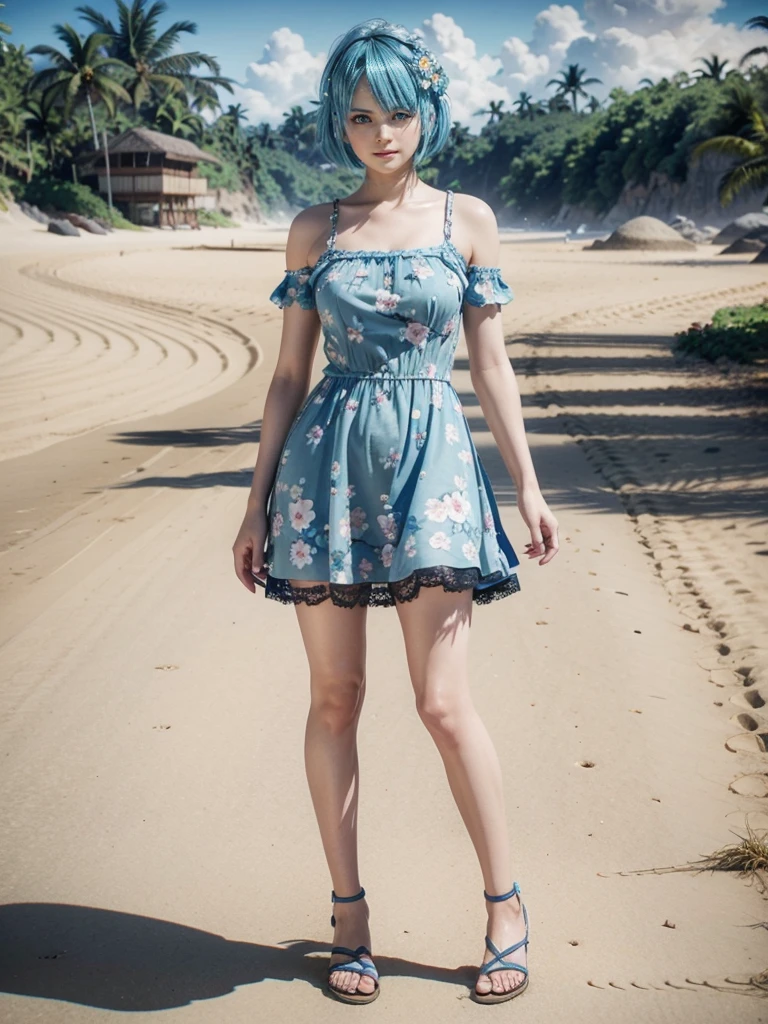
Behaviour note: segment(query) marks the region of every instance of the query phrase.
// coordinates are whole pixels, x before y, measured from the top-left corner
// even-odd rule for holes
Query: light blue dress
[[[450,375],[459,334],[462,304],[508,303],[513,296],[498,267],[468,265],[451,240],[452,191],[447,191],[443,241],[439,245],[392,251],[348,250],[335,248],[339,199],[334,200],[329,243],[315,265],[290,270],[269,298],[281,308],[297,301],[304,309],[316,309],[322,326],[326,364],[321,381],[309,392],[287,435],[269,495],[266,596],[287,603],[317,603],[330,597],[334,604],[388,606],[417,597],[421,587],[441,585],[447,591],[472,590],[475,603],[486,603],[519,591],[518,575],[510,570],[520,563],[503,529],[491,485],[481,462]],[[288,580],[314,581],[312,586],[295,587]]]

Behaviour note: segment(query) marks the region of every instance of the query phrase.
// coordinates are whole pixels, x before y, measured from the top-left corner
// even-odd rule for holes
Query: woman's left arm
[[[540,490],[527,441],[517,380],[505,347],[500,305],[494,301],[478,307],[465,302],[463,308],[463,325],[468,350],[471,381],[486,421],[516,488],[518,509],[530,531],[531,541],[525,548],[529,559],[541,556],[538,564],[543,565],[552,559],[559,549],[557,520],[547,505]],[[490,206],[476,197],[464,196],[465,224],[471,224],[472,254],[470,264],[482,267],[498,268],[500,264],[500,243],[496,219]]]

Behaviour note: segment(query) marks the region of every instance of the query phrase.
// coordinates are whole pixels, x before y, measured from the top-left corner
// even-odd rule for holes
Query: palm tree
[[[109,42],[109,37],[99,33],[93,33],[84,39],[70,24],[57,25],[52,30],[65,44],[69,53],[64,53],[48,45],[39,45],[30,49],[29,53],[46,56],[53,66],[42,70],[35,75],[30,86],[32,90],[42,89],[45,103],[58,98],[63,102],[65,118],[69,117],[74,103],[82,96],[86,98],[94,140],[94,149],[99,148],[93,105],[94,100],[102,100],[111,117],[114,115],[115,103],[119,98],[130,103],[130,97],[121,84],[113,78],[111,72],[128,70],[123,62],[111,56],[105,56],[102,51]]]
[[[47,151],[49,168],[53,167],[55,155],[55,143],[62,128],[61,118],[50,96],[46,102],[40,95],[27,98],[24,105],[27,115],[27,123],[34,137],[44,144]]]
[[[724,154],[736,158],[739,162],[724,174],[720,182],[718,192],[721,205],[728,205],[739,192],[748,189],[756,189],[768,186],[768,127],[765,116],[753,100],[749,123],[743,134],[719,136],[705,141],[696,146],[692,153],[692,159],[697,160],[706,153]]]
[[[574,113],[578,113],[577,104],[577,96],[588,96],[583,86],[594,84],[602,84],[601,80],[594,78],[584,78],[588,71],[577,64],[569,64],[567,70],[560,72],[560,78],[551,79],[546,86],[556,85],[558,93],[564,96],[571,96]]]
[[[555,96],[550,98],[547,102],[547,108],[550,113],[561,113],[566,112],[570,113],[572,110],[571,105],[562,93],[557,93]]]
[[[650,78],[645,77],[640,80],[638,84],[641,86],[653,87],[654,83]]]
[[[517,111],[518,115],[522,118],[528,118],[533,120],[535,115],[534,110],[534,103],[532,94],[522,91],[518,95],[517,100],[513,102],[513,106]]]
[[[8,35],[12,34],[12,29],[7,23],[0,21],[0,34]],[[4,3],[0,3],[0,8],[4,8],[6,6]]]
[[[174,94],[169,94],[161,101],[154,114],[153,123],[160,131],[177,137],[188,138],[201,138],[205,125],[204,119],[198,114],[191,110],[187,104]]]
[[[489,115],[489,124],[493,124],[496,121],[500,121],[503,113],[502,108],[504,104],[504,99],[496,101],[490,100],[487,109],[481,109],[475,112],[476,115]]]
[[[696,69],[693,74],[700,79],[710,79],[716,82],[722,82],[726,76],[725,69],[729,62],[728,60],[721,61],[717,55],[712,54],[710,58],[698,58],[699,62],[704,63],[705,69]]]
[[[235,128],[236,129],[240,127],[241,122],[244,123],[248,121],[248,116],[242,104],[238,103],[238,104],[228,106],[227,110],[223,116],[232,122]]]
[[[451,134],[450,138],[455,149],[460,149],[467,141],[470,135],[470,130],[468,126],[463,125],[458,121],[454,121],[452,125]]]
[[[594,113],[601,109],[602,105],[600,101],[593,95],[589,98],[589,102],[587,104],[587,108],[590,113]]]
[[[75,9],[94,27],[109,38],[109,52],[131,68],[126,85],[136,109],[154,93],[180,92],[185,91],[217,101],[216,87],[222,87],[232,93],[231,79],[222,77],[217,59],[200,51],[171,54],[182,33],[196,34],[197,24],[187,20],[175,22],[158,36],[157,22],[167,9],[166,0],[155,0],[148,6],[149,0],[135,0],[129,5],[123,0],[115,0],[119,23],[117,27],[104,15],[87,5]],[[207,76],[197,74],[196,69],[203,66],[213,73]]]
[[[746,22],[744,27],[751,29],[761,29],[768,32],[768,17],[759,15],[751,18]],[[743,66],[752,57],[763,55],[768,55],[768,46],[759,46],[750,50],[744,54],[740,61],[740,66]]]

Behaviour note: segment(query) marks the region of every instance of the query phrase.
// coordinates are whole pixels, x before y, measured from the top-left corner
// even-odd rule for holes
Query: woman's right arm
[[[291,426],[300,407],[308,394],[314,357],[320,333],[320,323],[316,309],[305,309],[296,301],[284,307],[282,332],[278,359],[265,401],[257,456],[243,522],[233,547],[236,573],[248,590],[255,591],[252,574],[257,573],[262,580],[265,574],[263,560],[267,536],[267,500],[275,475],[280,454]],[[289,270],[308,266],[308,252],[318,234],[317,209],[301,211],[292,222],[286,246],[285,265]]]

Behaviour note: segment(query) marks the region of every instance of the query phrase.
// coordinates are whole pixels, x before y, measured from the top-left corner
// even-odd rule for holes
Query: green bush
[[[241,226],[230,218],[218,210],[199,209],[198,214],[198,223],[203,226],[222,227],[232,228]]]
[[[694,323],[688,330],[676,334],[674,347],[678,352],[694,355],[713,362],[722,357],[741,363],[751,363],[768,358],[768,299],[755,306],[728,307],[717,310],[709,324]]]
[[[23,199],[47,212],[57,211],[75,213],[91,218],[104,221],[116,228],[137,229],[137,227],[124,218],[116,209],[110,210],[108,204],[98,195],[85,185],[43,177],[35,177],[25,187],[22,195]]]

